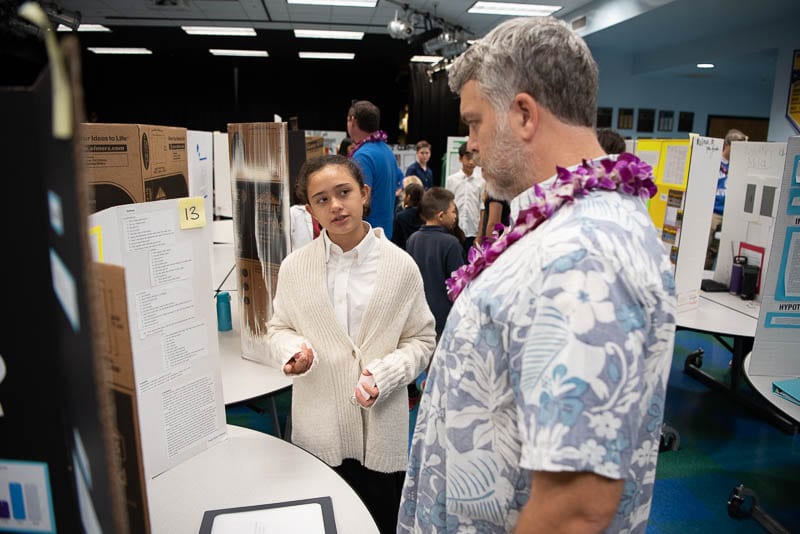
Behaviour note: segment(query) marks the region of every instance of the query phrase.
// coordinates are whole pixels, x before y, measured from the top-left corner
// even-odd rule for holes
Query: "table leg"
[[[765,419],[771,424],[788,434],[795,434],[800,430],[794,422],[767,406],[754,400],[741,391],[739,387],[741,379],[744,375],[744,358],[751,349],[753,344],[753,339],[741,336],[733,336],[733,343],[732,347],[715,335],[718,340],[732,352],[732,359],[730,373],[731,379],[729,384],[723,383],[701,369],[702,361],[702,350],[690,353],[685,360],[684,373],[688,375],[714,390],[723,392],[732,397],[735,401],[744,406],[756,415]]]

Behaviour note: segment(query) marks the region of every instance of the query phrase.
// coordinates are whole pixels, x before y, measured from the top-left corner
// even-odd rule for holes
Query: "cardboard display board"
[[[392,150],[397,160],[398,167],[400,168],[402,172],[404,177],[406,176],[406,171],[409,166],[413,164],[416,160],[416,151],[413,147],[410,149],[402,149],[396,146],[392,146]]]
[[[85,174],[90,186],[90,213],[114,206],[132,203],[184,197],[188,196],[187,133],[186,128],[134,124],[82,123],[79,131],[80,149]]]
[[[188,196],[205,198],[208,206],[212,205],[213,187],[213,134],[209,132],[187,130],[188,184]]]
[[[777,209],[766,274],[762,279],[762,294],[759,320],[749,370],[754,375],[788,376],[795,377],[800,376],[800,292],[800,137],[791,137],[788,142]]]
[[[636,155],[652,166],[658,193],[649,201],[648,210],[675,267],[676,299],[678,309],[688,309],[697,305],[701,283],[721,157],[722,139],[693,136],[685,140],[640,139],[636,143]]]
[[[204,199],[197,197],[118,206],[92,214],[89,220],[89,233],[95,261],[124,267],[124,287],[120,277],[105,277],[105,293],[127,295],[126,315],[118,308],[113,316],[119,330],[123,324],[129,330],[130,348],[124,346],[124,336],[117,339],[116,350],[108,355],[119,359],[115,363],[115,391],[130,396],[128,425],[139,425],[124,432],[128,436],[139,434],[145,479],[150,479],[188,458],[225,439],[226,431],[215,309],[207,289],[212,286],[210,258],[211,227],[206,215]],[[117,424],[127,424],[121,418]]]
[[[786,143],[770,142],[734,142],[731,146],[730,160],[722,227],[714,276],[714,280],[729,285],[733,257],[743,252],[750,255],[748,262],[760,260],[760,278],[768,270],[774,223],[780,191],[786,153]],[[756,293],[755,300],[760,300],[762,294]]]
[[[238,282],[238,292],[242,339],[242,351],[245,358],[262,361],[264,357],[262,343],[272,311],[272,300],[276,291],[278,269],[290,248],[290,204],[288,144],[287,123],[238,123],[228,125],[229,148],[232,185],[234,236]]]
[[[53,87],[47,68],[32,87],[0,92],[0,113],[6,125],[13,125],[13,135],[7,135],[0,147],[7,198],[2,214],[5,271],[7,276],[3,295],[9,305],[0,339],[0,511],[0,532],[126,532],[128,523],[114,443],[110,396],[103,385],[103,367],[95,356],[95,326],[92,320],[87,272],[88,250],[85,236],[86,206],[86,187],[75,167],[75,141],[71,135],[57,139],[53,134]],[[69,131],[74,131],[72,113],[61,116]],[[66,102],[81,90],[66,84]]]
[[[221,132],[215,131],[213,135],[213,185],[214,209],[213,213],[215,217],[224,217],[229,218],[233,217],[231,186],[229,149],[228,136],[226,132]]]
[[[308,130],[306,130],[304,135],[322,139],[322,145],[324,149],[324,154],[338,154],[338,150],[341,143],[347,136],[347,131]],[[312,158],[312,153],[307,156]]]
[[[637,157],[653,165],[653,171],[658,192],[649,202],[648,208],[656,228],[662,235],[662,240],[670,244],[674,244],[677,232],[680,225],[675,216],[676,212],[681,208],[687,184],[691,147],[690,139],[684,140],[638,140],[637,145]],[[673,264],[676,260],[677,247],[671,253]]]
[[[688,309],[697,305],[704,268],[709,229],[711,224],[723,140],[706,137],[693,137],[691,141],[690,159],[685,191],[682,204],[676,208],[674,218],[682,220],[676,228],[677,238],[671,247],[675,252],[675,291],[678,310]],[[667,207],[669,216],[664,219],[672,219],[672,207]]]

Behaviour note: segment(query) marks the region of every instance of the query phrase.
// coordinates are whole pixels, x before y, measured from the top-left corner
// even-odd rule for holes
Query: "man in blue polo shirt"
[[[386,142],[387,138],[386,132],[379,130],[380,110],[369,101],[362,100],[354,102],[347,113],[347,132],[355,144],[350,157],[362,169],[365,184],[371,187],[370,209],[366,219],[372,226],[382,228],[387,238],[391,240],[395,208],[395,194],[396,186],[402,179],[402,172],[397,163],[396,157]]]

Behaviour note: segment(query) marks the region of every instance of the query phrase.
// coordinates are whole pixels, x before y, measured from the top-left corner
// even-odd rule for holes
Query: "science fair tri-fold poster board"
[[[791,137],[788,142],[770,249],[766,275],[762,280],[762,294],[759,319],[749,370],[754,375],[800,377],[800,288],[800,137]]]
[[[117,338],[108,356],[112,360],[113,386],[129,396],[131,407],[126,433],[136,435],[141,446],[145,482],[227,438],[215,311],[208,289],[212,287],[210,257],[211,237],[210,212],[205,210],[206,202],[201,196],[184,198],[117,206],[92,214],[89,219],[89,240],[95,262],[125,269],[122,275],[106,277],[107,282],[102,291],[119,296],[113,300],[118,304],[123,297],[128,305],[114,311],[114,320],[109,322],[118,332],[127,329],[130,335]]]
[[[697,304],[705,257],[721,157],[722,140],[708,137],[693,136],[689,139],[681,140],[646,139],[637,141],[636,151],[639,157],[653,166],[655,181],[658,190],[656,196],[650,199],[648,210],[675,267],[676,298],[679,309],[691,308]]]
[[[742,142],[732,142],[731,149],[724,212],[718,252],[713,279],[729,286],[733,256],[741,255],[747,257],[747,265],[756,265],[759,270],[755,300],[760,301],[763,290],[763,278],[768,269],[775,221],[781,190],[781,179],[783,175],[788,145],[784,142]]]

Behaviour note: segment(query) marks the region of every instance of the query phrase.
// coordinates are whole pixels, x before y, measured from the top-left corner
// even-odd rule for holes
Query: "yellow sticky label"
[[[92,255],[92,260],[100,263],[104,263],[103,250],[103,244],[102,227],[98,225],[89,229],[89,242]]]
[[[206,226],[206,219],[204,207],[204,199],[201,197],[180,198],[178,204],[179,210],[180,228],[185,229],[200,228]]]

